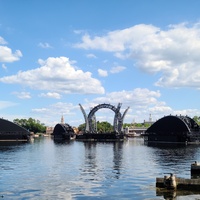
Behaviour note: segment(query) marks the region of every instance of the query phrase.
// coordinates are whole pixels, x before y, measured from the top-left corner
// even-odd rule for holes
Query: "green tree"
[[[112,132],[113,131],[113,127],[110,123],[105,121],[103,122],[101,122],[97,121],[97,132]]]
[[[199,126],[200,124],[200,117],[198,116],[194,116],[193,119]]]
[[[106,122],[101,122],[97,121],[97,132],[112,132],[113,131],[113,127],[110,123]],[[85,131],[86,124],[84,122],[82,125],[81,123],[78,127],[79,131]]]
[[[81,123],[78,127],[78,130],[81,131],[85,131],[86,124],[84,122],[82,125]]]
[[[32,119],[34,118],[29,118],[28,120],[26,119],[14,119],[13,122],[26,129],[30,131],[30,132],[39,133],[44,133],[46,130],[46,126],[38,120]]]

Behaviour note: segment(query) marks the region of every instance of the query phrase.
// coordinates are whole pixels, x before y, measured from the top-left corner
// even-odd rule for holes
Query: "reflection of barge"
[[[28,141],[30,138],[30,132],[18,125],[14,123],[4,119],[0,119],[0,141]]]
[[[200,130],[199,126],[194,120],[187,116],[174,116],[170,115],[160,119],[147,129],[145,133],[145,142],[150,143],[200,143]]]

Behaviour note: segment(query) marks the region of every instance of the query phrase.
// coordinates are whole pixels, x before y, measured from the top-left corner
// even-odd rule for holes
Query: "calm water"
[[[4,200],[17,199],[46,199],[68,199],[80,200],[93,199],[109,199],[113,200],[120,199],[166,199],[165,195],[156,192],[155,183],[156,177],[163,177],[165,173],[173,173],[180,177],[190,178],[190,164],[196,160],[200,162],[200,146],[197,145],[172,148],[173,147],[152,147],[144,145],[143,139],[139,138],[131,139],[125,142],[96,143],[75,141],[62,144],[56,143],[50,138],[43,138],[41,139],[36,139],[33,143],[12,145],[0,144],[0,199]],[[200,199],[200,195],[189,194],[178,194],[176,193],[172,199]]]

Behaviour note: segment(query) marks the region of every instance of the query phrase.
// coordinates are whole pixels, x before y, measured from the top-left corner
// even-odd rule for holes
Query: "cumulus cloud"
[[[20,50],[17,50],[13,53],[11,49],[9,47],[5,46],[0,46],[0,62],[12,62],[16,61],[20,59],[21,56],[22,58],[22,54]]]
[[[6,44],[7,44],[7,43],[4,38],[0,36],[0,43],[1,45],[4,44],[2,45]]]
[[[98,72],[99,76],[105,77],[108,76],[108,72],[106,70],[98,69]]]
[[[29,92],[13,92],[12,94],[16,95],[18,98],[23,99],[30,99],[31,97],[31,96]]]
[[[126,115],[125,120],[126,123],[132,123],[133,121],[138,122],[142,122],[149,119],[151,113],[152,120],[155,121],[167,115],[187,115],[192,117],[196,115],[199,116],[200,112],[196,109],[176,110],[167,105],[165,101],[160,101],[159,99],[161,95],[160,91],[155,91],[144,88],[136,88],[129,91],[124,90],[115,92],[108,93],[107,92],[105,96],[96,98],[92,100],[85,100],[85,103],[82,105],[86,111],[86,113],[89,113],[91,108],[103,103],[109,103],[112,105],[116,106],[120,103],[122,103],[121,112],[122,113],[129,107],[130,107]],[[108,121],[112,124],[113,123],[114,113],[108,109],[104,109],[99,111],[95,114],[98,121]]]
[[[77,105],[75,106],[71,103],[58,102],[54,104],[52,104],[50,105],[45,108],[36,108],[32,109],[32,113],[33,112],[39,113],[44,112],[44,114],[48,111],[49,113],[47,114],[54,114],[59,112],[61,114],[70,114],[68,113],[72,114],[72,110],[73,110],[79,106]]]
[[[22,58],[22,54],[20,50],[17,50],[13,53],[11,49],[9,47],[5,46],[7,44],[6,40],[2,37],[0,35],[0,62],[12,62],[16,61],[20,59],[21,56]]]
[[[110,71],[112,73],[118,73],[126,69],[126,67],[122,66],[115,66],[117,67],[112,67]]]
[[[43,97],[51,98],[60,99],[61,97],[61,95],[59,93],[53,92],[50,92],[46,93],[42,93],[38,96]]]
[[[15,75],[7,76],[0,78],[0,82],[11,84],[20,84],[24,86],[27,86],[33,89],[42,90],[47,90],[52,92],[61,93],[70,93],[91,94],[104,94],[104,89],[101,85],[100,81],[94,78],[92,78],[92,74],[89,72],[84,72],[81,70],[76,70],[71,64],[68,58],[64,57],[59,57],[55,58],[50,56],[47,60],[39,60],[40,67],[38,68],[26,71],[20,71]]]
[[[129,91],[125,91],[125,90],[114,92],[108,93],[103,97],[99,97],[93,100],[95,101],[92,102],[97,103],[102,103],[106,102],[111,103],[116,103],[123,102],[123,104],[127,104],[127,105],[136,107],[137,106],[143,106],[155,104],[157,103],[157,98],[159,98],[161,94],[160,95],[160,91],[152,91],[148,89],[144,88],[136,88],[136,89]]]
[[[108,32],[106,35],[93,37],[86,33],[82,38],[82,42],[75,44],[74,47],[88,49],[96,49],[113,53],[117,57],[121,59],[132,59],[135,65],[144,72],[151,74],[159,73],[160,77],[155,84],[156,86],[169,87],[191,87],[200,89],[200,66],[199,68],[200,58],[199,54],[200,50],[200,23],[191,24],[183,23],[181,24],[171,25],[164,29],[151,25],[140,24],[126,29]]]

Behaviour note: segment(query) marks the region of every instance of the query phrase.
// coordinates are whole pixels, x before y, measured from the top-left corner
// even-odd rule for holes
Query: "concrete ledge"
[[[191,179],[177,178],[176,176],[177,190],[199,190],[200,186],[200,179]],[[164,182],[164,178],[156,178],[156,187],[163,188],[165,188]]]

